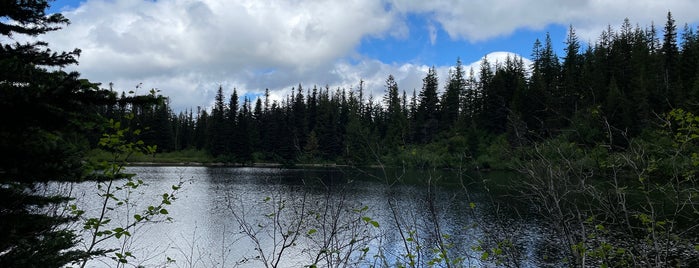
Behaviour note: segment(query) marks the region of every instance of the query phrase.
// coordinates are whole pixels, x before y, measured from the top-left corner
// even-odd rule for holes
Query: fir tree
[[[457,121],[460,113],[460,102],[462,94],[465,88],[465,83],[463,67],[460,58],[456,61],[456,65],[453,70],[450,70],[450,76],[440,103],[441,115],[440,127],[444,130],[453,127]]]
[[[50,207],[61,207],[69,198],[62,196],[45,196],[34,192],[39,183],[51,180],[72,181],[85,179],[86,171],[82,158],[87,148],[87,133],[99,128],[102,121],[96,115],[101,105],[115,105],[116,93],[108,90],[100,90],[97,85],[80,78],[77,72],[67,73],[60,69],[76,63],[81,50],[77,49],[67,52],[55,52],[48,48],[48,43],[41,41],[31,41],[26,43],[10,42],[22,36],[35,37],[57,30],[68,24],[68,20],[60,14],[47,15],[45,11],[49,6],[49,1],[31,1],[1,1],[0,6],[0,86],[0,178],[0,252],[0,267],[60,267],[91,256],[74,248],[79,239],[72,230],[66,229],[65,225],[75,220],[70,215],[50,211]]]
[[[424,143],[431,141],[439,130],[438,126],[439,118],[438,114],[439,110],[439,101],[437,93],[438,87],[438,77],[434,66],[429,69],[427,74],[423,81],[422,89],[419,94],[419,103],[417,107],[417,111],[415,116],[416,132],[415,139],[417,142]]]
[[[215,101],[211,116],[211,121],[209,121],[209,152],[215,157],[223,155],[227,153],[226,143],[224,139],[226,138],[226,121],[225,116],[228,112],[225,104],[222,86],[219,86],[215,99]]]
[[[384,98],[384,102],[386,106],[386,114],[384,118],[385,126],[386,127],[385,132],[384,139],[389,149],[393,149],[399,145],[404,145],[406,136],[407,119],[404,114],[398,87],[397,83],[392,75],[389,75],[386,81],[386,94]]]

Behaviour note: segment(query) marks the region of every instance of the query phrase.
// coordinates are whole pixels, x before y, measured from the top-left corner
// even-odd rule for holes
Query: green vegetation
[[[122,128],[120,121],[109,120],[106,131],[99,140],[98,145],[111,157],[107,160],[93,162],[89,165],[94,169],[94,175],[97,179],[96,191],[100,205],[96,215],[88,215],[86,211],[74,204],[69,205],[69,213],[75,216],[82,224],[82,230],[88,237],[85,242],[85,252],[87,256],[99,257],[104,255],[113,254],[110,258],[114,261],[114,267],[124,267],[132,260],[136,259],[136,255],[131,251],[130,244],[133,240],[132,234],[143,224],[166,221],[171,221],[167,208],[176,198],[176,194],[182,186],[183,182],[171,186],[171,191],[158,195],[159,200],[153,204],[141,204],[133,200],[140,188],[146,185],[142,180],[134,178],[135,174],[128,174],[124,172],[125,165],[133,154],[155,154],[156,147],[152,145],[147,145],[142,141],[137,139],[141,131],[137,129]],[[120,248],[102,249],[100,245],[109,240],[118,240]],[[86,266],[91,257],[73,261],[79,263],[81,268]],[[121,212],[130,216],[125,219],[118,220]],[[126,120],[131,120],[133,116],[127,116]],[[136,140],[132,141],[126,138],[131,137]]]
[[[638,137],[625,140],[627,146],[622,150],[609,150],[611,143],[600,143],[593,147],[576,144],[564,138],[550,139],[513,152],[518,162],[513,166],[525,176],[521,182],[513,184],[520,193],[514,196],[534,207],[568,250],[566,262],[578,266],[635,267],[644,265],[655,266],[696,266],[699,262],[699,252],[695,247],[699,242],[697,216],[699,212],[698,200],[699,186],[696,176],[699,171],[699,164],[697,160],[699,129],[697,124],[699,117],[680,109],[675,109],[662,118],[663,125],[647,130]],[[609,140],[613,139],[611,129]]]
[[[84,179],[89,175],[82,164],[82,153],[89,145],[83,133],[89,132],[98,125],[97,107],[114,98],[110,92],[99,90],[96,85],[79,78],[79,74],[61,71],[62,67],[75,63],[80,53],[78,49],[68,52],[52,51],[45,42],[7,43],[14,36],[37,36],[59,29],[69,21],[60,14],[47,15],[43,12],[48,6],[47,1],[3,1],[0,6],[0,123],[0,197],[0,267],[57,267],[91,257],[102,252],[87,252],[74,248],[81,239],[76,232],[64,227],[76,219],[73,215],[67,215],[53,208],[60,207],[71,199],[62,195],[48,196],[36,191],[49,180],[76,181]]]
[[[699,112],[696,99],[699,82],[699,35],[687,25],[679,34],[670,12],[660,38],[655,26],[643,28],[625,20],[617,31],[610,27],[603,31],[597,42],[584,46],[578,41],[574,28],[570,28],[562,58],[555,54],[551,38],[547,35],[543,41],[535,40],[531,57],[533,65],[525,66],[521,58],[509,58],[502,62],[491,62],[486,58],[478,70],[465,70],[459,59],[450,72],[441,94],[435,69],[431,68],[424,78],[422,90],[410,92],[402,91],[391,75],[385,82],[385,95],[380,98],[365,95],[363,81],[354,89],[319,87],[305,88],[300,84],[281,100],[272,100],[268,91],[258,99],[239,98],[236,89],[228,98],[220,86],[211,111],[199,108],[174,114],[169,108],[166,99],[156,104],[128,102],[133,98],[122,95],[115,104],[103,106],[101,112],[105,117],[117,119],[128,113],[135,114],[132,124],[144,127],[144,142],[158,145],[158,152],[174,152],[184,150],[204,150],[219,162],[251,163],[256,162],[273,162],[287,164],[316,162],[358,165],[371,164],[380,159],[383,163],[397,166],[457,168],[468,162],[471,167],[481,169],[506,168],[507,156],[501,153],[505,149],[525,147],[544,140],[559,137],[591,148],[604,141],[613,150],[624,150],[629,144],[629,140],[660,124],[657,116],[679,107],[693,113]]]
[[[173,199],[164,195],[161,204],[138,215],[142,218],[123,227],[111,228],[109,212],[119,206],[128,204],[128,200],[120,200],[115,193],[123,190],[127,193],[141,185],[139,181],[127,180],[127,185],[111,187],[113,182],[130,176],[122,174],[123,158],[115,158],[98,166],[84,160],[85,152],[92,147],[100,146],[126,157],[131,151],[154,152],[155,148],[133,138],[139,134],[136,128],[121,128],[119,122],[109,121],[100,115],[101,107],[117,103],[116,94],[84,79],[76,72],[66,73],[62,68],[77,63],[80,49],[64,52],[51,50],[46,42],[32,41],[24,43],[14,42],[19,36],[34,37],[60,29],[70,22],[60,14],[45,15],[49,1],[1,1],[0,7],[0,106],[0,208],[0,267],[58,267],[82,263],[83,268],[88,260],[114,252],[117,266],[122,266],[132,255],[127,252],[101,248],[97,245],[107,239],[128,237],[134,225],[149,221],[156,216],[167,213],[163,207]],[[88,219],[83,210],[72,204],[68,193],[46,191],[51,183],[81,182],[86,180],[100,180],[100,196],[104,201],[99,217]],[[156,104],[161,100],[154,95],[119,98],[119,103],[140,104]],[[70,227],[76,221],[83,223],[83,231],[92,233],[92,241],[84,241],[81,231]],[[81,249],[82,241],[87,247]],[[102,134],[109,131],[116,133]]]
[[[186,150],[150,154],[136,153],[129,157],[129,162],[137,164],[140,163],[159,163],[186,164],[209,163],[214,163],[216,159],[212,158],[206,151],[193,149],[188,149]],[[100,149],[94,149],[87,152],[86,157],[92,161],[109,161],[112,159],[110,153]]]
[[[486,59],[478,70],[465,70],[458,59],[440,96],[435,68],[429,69],[420,92],[402,92],[392,75],[385,80],[386,93],[380,101],[365,95],[362,81],[357,89],[304,88],[299,84],[282,101],[271,101],[269,92],[254,101],[245,97],[241,103],[235,90],[227,101],[220,87],[212,109],[172,113],[167,98],[152,90],[150,95],[117,94],[61,69],[76,62],[81,50],[54,53],[45,42],[4,43],[15,35],[36,36],[59,29],[69,21],[59,14],[45,16],[48,1],[3,1],[0,12],[0,143],[0,267],[59,267],[112,253],[119,266],[134,256],[128,250],[102,250],[96,246],[105,239],[126,239],[135,225],[169,213],[165,208],[173,199],[171,193],[163,194],[159,204],[147,207],[124,226],[109,226],[109,211],[130,203],[115,196],[113,190],[130,194],[143,183],[122,173],[124,161],[178,163],[235,163],[272,162],[290,165],[302,163],[376,164],[424,168],[483,169],[508,169],[520,172],[522,181],[511,183],[517,198],[538,212],[568,251],[564,261],[575,266],[697,266],[699,195],[699,35],[687,25],[680,35],[670,12],[660,38],[654,26],[642,28],[625,20],[617,32],[610,27],[583,50],[571,26],[562,60],[555,54],[550,36],[534,42],[531,66],[524,66],[522,58],[509,58],[504,62],[491,63]],[[306,228],[306,206],[284,211],[284,200],[274,197],[267,207],[274,224],[289,223],[278,230],[281,241],[270,256],[261,246],[257,250],[266,266],[277,266],[283,254],[300,236],[317,237],[326,230]],[[35,191],[49,181],[82,181],[99,180],[99,195],[104,201],[98,218],[86,218],[78,207],[62,210],[71,199],[63,195],[47,196]],[[365,208],[356,211],[341,207],[327,207],[325,211],[352,215],[349,237],[368,244],[366,231],[381,224],[365,215]],[[449,257],[450,239],[437,224],[430,229],[436,239],[431,256],[421,256],[430,265],[458,265],[462,259]],[[419,246],[411,225],[398,218],[394,210],[394,221],[405,245],[404,265],[419,266]],[[507,264],[512,245],[506,237],[480,248],[482,259]],[[75,247],[82,238],[66,225],[81,219],[92,238],[85,250]],[[313,264],[336,261],[337,255],[321,247]],[[235,216],[248,236],[254,241],[257,230],[241,216]],[[354,243],[332,237],[318,240],[319,244]],[[351,252],[365,258],[364,244]],[[437,219],[437,209],[429,206],[430,218]],[[125,185],[111,187],[118,179],[125,179]],[[279,221],[282,212],[292,220]]]

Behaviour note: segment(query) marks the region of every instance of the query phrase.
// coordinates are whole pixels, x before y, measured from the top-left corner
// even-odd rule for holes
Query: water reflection
[[[509,203],[494,199],[476,184],[455,179],[453,172],[406,173],[402,171],[391,172],[331,169],[226,168],[194,167],[131,167],[127,170],[149,185],[137,198],[138,204],[150,204],[182,179],[186,182],[169,210],[172,221],[145,226],[132,233],[133,240],[126,244],[111,243],[102,246],[109,248],[127,247],[138,257],[134,264],[150,267],[166,264],[168,257],[177,261],[170,266],[189,267],[264,267],[262,260],[284,267],[300,267],[317,262],[320,267],[344,264],[351,266],[392,266],[413,261],[420,267],[434,262],[438,267],[448,261],[465,266],[491,266],[510,265],[524,267],[536,267],[556,261],[554,254],[544,249],[548,238],[535,219],[525,214],[513,214]],[[78,198],[79,205],[89,208],[87,214],[96,213],[95,182],[76,185],[72,194]],[[114,266],[111,259],[91,261],[90,266]],[[117,222],[133,216],[124,211],[113,211]],[[430,187],[425,184],[426,178],[443,182]],[[249,227],[247,234],[241,224]],[[285,244],[295,237],[294,243]]]

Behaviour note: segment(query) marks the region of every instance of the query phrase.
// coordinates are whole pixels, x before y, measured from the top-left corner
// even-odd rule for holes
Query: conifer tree
[[[209,152],[215,157],[223,155],[227,153],[225,140],[226,136],[226,121],[225,116],[228,112],[225,104],[222,86],[219,86],[215,99],[214,106],[212,110],[211,119],[209,122]]]
[[[234,88],[230,98],[228,106],[226,110],[227,112],[225,115],[225,130],[224,128],[225,136],[223,137],[226,148],[225,151],[228,154],[235,155],[237,152],[235,146],[235,138],[237,134],[238,130],[239,110],[239,99],[236,87]]]
[[[77,72],[65,73],[62,68],[77,63],[80,49],[64,52],[51,51],[46,42],[36,41],[41,35],[58,30],[69,23],[68,19],[59,14],[46,14],[45,10],[49,7],[49,0],[29,1],[0,1],[0,123],[0,226],[0,267],[60,267],[91,256],[74,248],[79,239],[74,232],[65,226],[75,219],[63,213],[52,214],[51,207],[59,207],[70,198],[63,196],[46,196],[36,192],[39,183],[51,180],[74,181],[85,179],[86,171],[82,158],[87,148],[87,133],[100,128],[101,119],[96,116],[101,105],[115,105],[116,92],[98,89],[98,85],[81,78]],[[24,37],[34,40],[25,43],[13,42]]]
[[[579,107],[584,84],[581,78],[581,71],[582,63],[580,54],[580,44],[574,29],[572,25],[569,28],[568,35],[566,41],[565,55],[563,59],[563,63],[561,76],[562,84],[562,99],[563,97],[562,106],[563,110],[562,113],[567,117],[572,117]]]
[[[460,105],[461,97],[465,88],[464,70],[460,58],[457,58],[456,65],[453,70],[450,70],[450,76],[440,103],[441,115],[440,127],[444,130],[448,129],[454,126],[458,119],[460,112]]]
[[[680,70],[679,68],[681,82],[681,86],[687,94],[687,97],[683,99],[682,105],[683,103],[686,108],[691,108],[692,113],[693,112],[699,111],[699,103],[697,103],[699,96],[693,89],[696,80],[699,82],[697,74],[699,73],[699,33],[695,32],[689,25],[685,24],[682,35],[682,42],[680,56]]]
[[[679,55],[679,49],[677,43],[677,31],[674,18],[672,16],[671,12],[667,12],[667,21],[664,28],[662,48],[661,47],[662,59],[662,72],[661,76],[663,80],[663,89],[667,99],[667,103],[678,103],[682,102],[686,96],[686,92],[684,92],[683,88],[679,87],[678,65]]]
[[[423,85],[419,95],[419,102],[416,114],[416,136],[414,137],[417,142],[426,143],[431,141],[439,130],[438,126],[439,120],[439,101],[437,92],[438,88],[438,78],[435,67],[432,66],[423,80]]]
[[[386,81],[386,94],[384,97],[384,102],[386,106],[386,113],[384,117],[385,131],[384,140],[390,149],[392,149],[396,146],[405,144],[407,120],[403,111],[401,100],[397,83],[392,75],[389,75]]]

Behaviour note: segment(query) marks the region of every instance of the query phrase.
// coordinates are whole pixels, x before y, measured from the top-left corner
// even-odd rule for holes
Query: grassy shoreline
[[[130,156],[126,162],[128,166],[195,166],[218,167],[349,167],[349,165],[333,163],[295,163],[292,165],[282,163],[268,162],[262,162],[242,163],[221,161],[209,155],[204,150],[189,150],[159,153],[153,155],[135,154]],[[108,152],[94,148],[85,156],[92,161],[112,161],[112,155]]]
[[[188,149],[178,151],[157,153],[152,155],[148,155],[137,153],[129,156],[125,163],[129,166],[195,166],[218,167],[272,167],[289,168],[298,167],[321,168],[344,167],[381,168],[382,166],[375,163],[367,163],[355,165],[344,163],[340,163],[315,159],[304,159],[294,162],[277,162],[260,159],[256,161],[242,162],[238,162],[234,159],[213,157],[204,150]],[[431,161],[427,161],[419,156],[420,154],[405,154],[401,155],[393,155],[382,159],[383,167],[409,167],[419,169],[423,169],[427,167],[435,167],[441,169],[451,169],[455,168],[445,163],[449,162],[448,157],[431,157]],[[109,162],[114,160],[114,156],[109,152],[99,149],[93,149],[86,154],[86,158],[90,161],[97,162],[105,161]],[[474,171],[507,170],[504,165],[498,164],[490,164],[486,165],[474,163],[466,169]],[[493,158],[486,162],[502,163],[504,160],[493,161]]]

